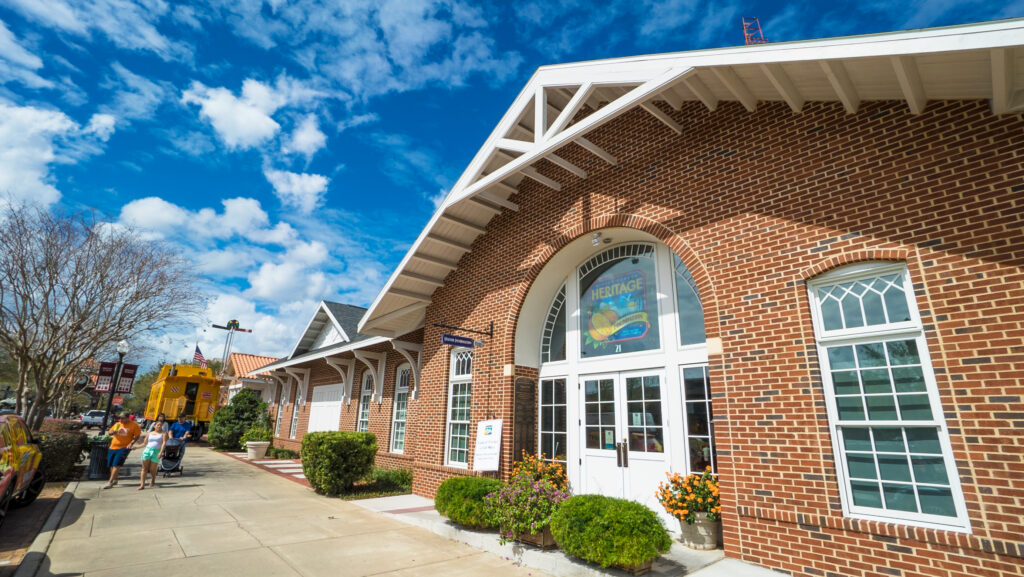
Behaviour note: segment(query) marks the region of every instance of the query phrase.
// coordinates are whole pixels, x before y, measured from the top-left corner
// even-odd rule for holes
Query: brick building
[[[303,433],[307,387],[342,386],[338,427],[371,429],[382,441],[381,464],[413,467],[415,492],[429,496],[448,476],[474,473],[473,437],[478,421],[497,417],[504,421],[500,476],[522,449],[565,462],[573,490],[632,498],[659,510],[653,491],[666,472],[714,469],[721,478],[725,554],[800,575],[1020,575],[1024,566],[1024,270],[1024,19],[949,28],[542,66],[520,93],[361,320],[336,343],[270,365],[289,374],[286,398],[300,401],[291,425]],[[394,452],[396,383],[404,383],[401,454]],[[472,349],[442,345],[443,332],[480,339]],[[353,383],[371,402],[354,402]]]

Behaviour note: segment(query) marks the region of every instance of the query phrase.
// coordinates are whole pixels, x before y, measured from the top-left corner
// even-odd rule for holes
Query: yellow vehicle
[[[188,365],[164,365],[161,370],[158,379],[153,383],[145,414],[146,419],[151,420],[156,418],[159,413],[164,413],[168,422],[172,422],[181,414],[203,433],[207,430],[218,405],[221,385],[221,381],[213,376],[212,370]]]

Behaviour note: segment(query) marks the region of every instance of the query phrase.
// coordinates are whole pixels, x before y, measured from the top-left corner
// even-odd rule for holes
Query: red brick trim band
[[[869,521],[840,517],[807,515],[790,511],[781,511],[756,507],[742,506],[736,508],[738,516],[756,519],[771,520],[798,525],[811,531],[817,531],[822,527],[840,530],[956,547],[1024,559],[1024,542],[1016,542],[981,538],[969,534],[901,525],[875,521]]]

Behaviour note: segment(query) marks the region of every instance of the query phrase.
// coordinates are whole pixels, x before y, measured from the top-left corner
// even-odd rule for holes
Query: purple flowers
[[[569,498],[568,492],[560,489],[551,481],[545,479],[535,480],[525,474],[512,478],[506,486],[499,491],[484,498],[488,513],[499,527],[502,543],[512,541],[517,535],[540,533],[549,523],[552,515],[561,503]]]

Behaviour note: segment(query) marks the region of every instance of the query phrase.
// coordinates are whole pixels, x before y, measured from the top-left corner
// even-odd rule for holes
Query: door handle
[[[622,455],[621,459],[622,463],[621,466],[624,468],[628,468],[629,465],[628,460],[628,455],[629,451],[626,437],[624,438],[621,444],[621,451]]]
[[[617,467],[622,467],[622,450],[621,443],[616,443],[615,446],[616,453]]]

